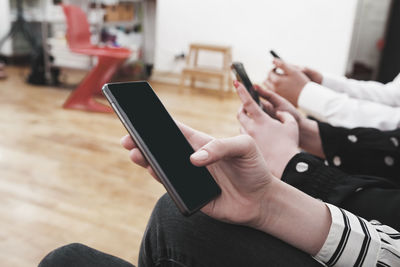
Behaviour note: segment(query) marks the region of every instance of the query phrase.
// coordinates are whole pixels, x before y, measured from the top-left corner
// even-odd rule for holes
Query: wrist
[[[277,177],[279,179],[281,179],[283,173],[286,167],[289,162],[294,156],[300,152],[300,150],[297,145],[298,144],[293,144],[281,149],[279,152],[273,154],[273,156],[271,159],[267,160],[267,165],[271,171],[273,175]]]
[[[260,217],[259,224],[255,228],[263,232],[267,233],[308,253],[314,255],[320,250],[328,234],[331,222],[330,212],[324,203],[311,197],[291,186],[279,180],[276,179],[271,185],[263,201],[262,210]]]
[[[321,73],[317,72],[316,71],[315,80],[314,82],[319,84],[322,85],[323,79],[323,75]]]
[[[299,124],[299,128],[300,138],[299,143],[300,147],[308,152],[322,158],[326,157],[325,156],[322,148],[322,144],[320,136],[318,124],[316,121],[309,119],[305,117],[301,117]]]

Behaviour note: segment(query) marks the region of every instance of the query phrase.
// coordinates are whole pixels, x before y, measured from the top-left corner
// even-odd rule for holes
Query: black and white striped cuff
[[[323,246],[319,252],[315,257],[318,260],[323,262],[328,266],[375,266],[377,262],[381,244],[380,237],[373,225],[372,225],[367,221],[349,212],[330,204],[326,204],[331,212],[332,222],[328,236]]]

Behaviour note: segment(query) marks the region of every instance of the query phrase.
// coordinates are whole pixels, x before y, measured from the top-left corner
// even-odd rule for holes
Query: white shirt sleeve
[[[400,74],[391,82],[384,84],[378,82],[372,81],[360,81],[346,78],[346,77],[327,74],[323,74],[322,85],[328,88],[337,92],[344,93],[353,98],[361,99],[384,104],[387,105],[396,107],[400,106]]]
[[[332,205],[326,204],[330,210],[332,222],[328,236],[322,248],[314,258],[324,263],[328,266],[396,266],[400,266],[400,233],[390,227],[383,225],[376,221],[369,222],[349,212]]]
[[[371,127],[383,130],[392,130],[398,128],[400,124],[400,107],[393,107],[365,100],[350,98],[348,94],[336,92],[316,83],[310,82],[305,85],[305,86],[299,96],[298,105],[305,113],[321,121],[330,123],[335,126],[340,126],[348,128],[363,127]]]

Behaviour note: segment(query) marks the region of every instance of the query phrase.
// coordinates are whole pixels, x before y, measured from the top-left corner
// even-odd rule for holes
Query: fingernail
[[[239,84],[237,80],[236,81],[235,79],[233,83],[236,88],[240,85]]]
[[[192,156],[191,155],[192,159],[199,161],[203,161],[207,159],[209,155],[207,151],[203,150],[202,150],[195,152]]]

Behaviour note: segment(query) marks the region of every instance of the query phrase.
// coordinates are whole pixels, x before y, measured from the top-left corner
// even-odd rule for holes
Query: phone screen
[[[120,107],[128,120],[126,127],[133,127],[140,138],[148,149],[152,156],[149,160],[154,159],[172,186],[175,192],[168,191],[168,185],[163,181],[164,185],[169,193],[176,193],[187,209],[184,213],[191,213],[198,209],[220,194],[220,189],[211,175],[205,167],[196,167],[190,161],[190,156],[194,151],[157,96],[147,82],[132,82],[128,83],[122,83],[108,84],[108,88],[114,99],[114,105]],[[162,181],[164,177],[160,177]]]

